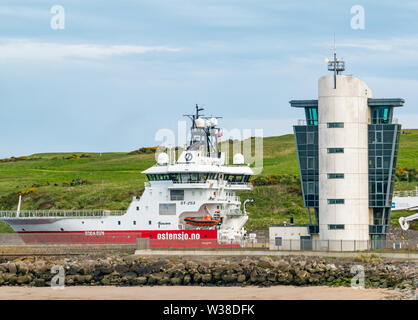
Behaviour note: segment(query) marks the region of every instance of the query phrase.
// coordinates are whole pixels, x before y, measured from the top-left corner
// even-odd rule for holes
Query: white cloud
[[[67,44],[52,42],[47,42],[25,39],[0,39],[0,60],[13,59],[32,59],[36,60],[40,59],[75,58],[96,59],[100,59],[113,56],[150,53],[155,52],[177,52],[183,50],[180,48],[176,48],[165,46],[149,46],[127,45],[111,45],[89,44]]]
[[[363,39],[349,40],[343,41],[337,45],[340,47],[358,48],[384,52],[393,51],[400,52],[398,51],[406,52],[415,51],[415,53],[418,48],[418,38],[414,37],[400,37],[396,38],[376,39]]]
[[[49,8],[48,6],[44,7],[46,8],[42,10],[40,9],[36,9],[28,7],[6,7],[2,6],[1,8],[0,6],[0,16],[22,17],[25,18],[44,18],[50,15]]]

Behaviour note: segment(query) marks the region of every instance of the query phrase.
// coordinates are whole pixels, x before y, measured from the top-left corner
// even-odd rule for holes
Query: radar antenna
[[[340,72],[345,71],[345,62],[342,60],[338,59],[336,53],[335,34],[334,35],[334,55],[333,60],[325,59],[325,61],[328,65],[328,71],[333,71],[334,73],[334,89],[336,89],[336,82],[337,76]]]
[[[201,107],[199,107],[197,103],[195,106],[196,110],[196,114],[186,114],[182,115],[189,118],[192,122],[190,143],[188,149],[193,148],[197,145],[204,145],[205,147],[207,156],[215,155],[219,157],[218,145],[219,129],[215,126],[217,126],[217,121],[212,120],[217,119],[223,118],[214,116],[208,117],[199,113],[205,109]],[[196,123],[199,118],[203,122],[199,122],[199,127]]]

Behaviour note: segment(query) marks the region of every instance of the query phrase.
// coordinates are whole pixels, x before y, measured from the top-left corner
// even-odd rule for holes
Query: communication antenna
[[[337,58],[336,52],[335,33],[334,34],[334,55],[333,60],[330,61],[327,57],[325,60],[325,61],[328,65],[328,71],[333,71],[334,73],[334,89],[336,89],[336,81],[337,77],[336,77],[340,72],[345,71],[345,63],[344,61]]]

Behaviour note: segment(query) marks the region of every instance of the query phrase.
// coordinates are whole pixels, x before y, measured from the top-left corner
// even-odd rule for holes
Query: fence
[[[141,233],[129,232],[123,232],[105,233],[102,231],[94,231],[90,232],[70,233],[63,232],[57,233],[25,233],[21,234],[11,233],[4,233],[0,234],[0,246],[16,246],[35,245],[39,246],[58,245],[70,246],[75,245],[131,245],[135,246],[139,249],[156,249],[197,250],[229,250],[265,250],[288,251],[324,251],[333,252],[356,251],[390,251],[397,250],[418,252],[418,244],[409,242],[406,240],[370,240],[366,241],[348,240],[341,240],[283,239],[273,239],[269,241],[245,241],[240,242],[234,241],[225,241],[219,242],[215,239],[164,240],[149,238],[141,238]]]
[[[408,190],[398,191],[394,191],[393,195],[396,197],[418,197],[418,187],[416,187],[415,190]]]
[[[219,243],[216,239],[186,240],[165,240],[142,238],[144,239],[138,239],[137,246],[138,249],[163,249],[188,250],[192,249],[205,250],[209,249],[214,250],[223,250],[227,249],[236,250],[263,250],[286,251],[311,251],[334,252],[372,251],[391,251],[395,250],[418,251],[418,244],[414,244],[404,240],[371,240],[367,241],[347,240],[311,240],[307,239],[297,240],[287,240],[283,239],[277,244],[274,240],[261,242],[246,242],[238,243],[235,241]]]
[[[280,239],[276,240],[272,239],[269,244],[269,249],[272,250],[295,251],[320,251],[335,252],[370,251],[389,250],[406,249],[409,251],[418,251],[418,243],[411,243],[405,240],[363,240],[365,241],[357,240],[323,240],[301,239]]]

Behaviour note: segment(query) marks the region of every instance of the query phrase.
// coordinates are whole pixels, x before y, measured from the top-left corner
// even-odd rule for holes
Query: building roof
[[[376,98],[378,99],[369,98],[368,101],[368,106],[384,106],[401,107],[404,105],[405,101],[404,99],[400,98]]]
[[[389,106],[394,107],[401,107],[405,104],[405,100],[401,98],[369,98],[368,101],[368,106],[380,107],[385,107]],[[290,101],[289,102],[292,108],[293,107],[300,108],[313,107],[318,107],[318,100],[292,100]]]
[[[297,107],[301,108],[310,107],[318,107],[318,100],[292,100],[288,102],[291,104],[291,107]]]

